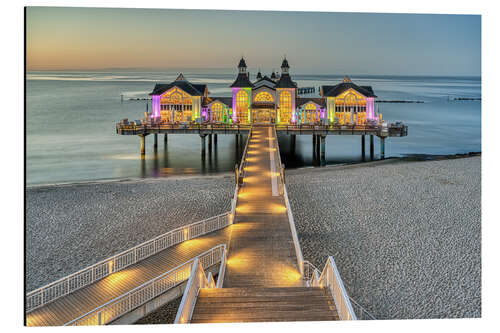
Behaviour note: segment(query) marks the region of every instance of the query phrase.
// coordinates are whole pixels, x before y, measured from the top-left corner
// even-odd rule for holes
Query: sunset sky
[[[457,15],[373,14],[339,13],[231,11],[215,11],[148,9],[73,8],[29,7],[26,14],[26,53],[28,70],[89,70],[115,68],[165,69],[188,68],[233,68],[243,54],[250,68],[278,68],[285,53],[294,73],[428,75],[481,75],[481,16]]]

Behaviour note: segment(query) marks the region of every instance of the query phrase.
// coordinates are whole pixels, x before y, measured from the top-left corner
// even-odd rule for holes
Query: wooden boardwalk
[[[27,326],[58,326],[63,325],[76,318],[87,313],[92,310],[175,267],[193,258],[216,245],[229,242],[231,226],[198,238],[192,239],[166,249],[159,253],[127,268],[112,274],[93,284],[71,293],[27,314],[26,319]]]
[[[247,164],[243,181],[243,186],[239,192],[233,229],[229,247],[227,267],[223,288],[256,286],[279,287],[293,287],[302,286],[302,281],[297,262],[294,245],[283,197],[278,192],[279,174],[274,170],[279,170],[277,165],[276,152],[269,147],[274,145],[271,140],[277,140],[271,127],[262,126],[253,128],[247,151]]]
[[[239,192],[234,223],[230,241],[226,271],[222,289],[201,289],[196,300],[191,322],[196,323],[248,322],[339,320],[334,301],[328,289],[305,287],[299,269],[290,225],[283,195],[279,193],[279,173],[277,141],[271,126],[261,126],[252,128],[252,135],[249,139],[243,185]]]

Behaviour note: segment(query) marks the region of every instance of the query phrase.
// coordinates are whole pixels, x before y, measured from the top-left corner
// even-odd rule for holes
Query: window
[[[291,93],[288,91],[282,91],[280,95],[280,123],[290,123],[291,115],[292,109],[291,111],[292,106]]]
[[[254,99],[255,102],[268,102],[272,103],[273,102],[273,98],[271,94],[267,92],[261,92],[257,94]]]
[[[215,122],[222,122],[223,120],[223,111],[224,109],[222,104],[217,102],[215,103],[213,103],[211,107],[211,120]]]
[[[236,95],[236,106],[237,110],[236,112],[237,120],[241,123],[247,123],[248,121],[248,95],[246,91],[242,90],[240,90]]]

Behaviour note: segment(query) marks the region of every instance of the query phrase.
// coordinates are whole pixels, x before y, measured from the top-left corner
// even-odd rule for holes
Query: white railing
[[[240,178],[244,177],[245,171],[246,161],[246,157],[248,149],[249,142],[252,136],[252,128],[250,128],[245,146],[242,156],[242,158],[239,169],[239,178]]]
[[[123,315],[148,302],[166,292],[177,285],[189,279],[196,263],[200,263],[204,267],[209,267],[216,264],[221,261],[226,248],[225,244],[221,244],[178,266],[118,297],[67,323],[63,326],[100,325],[104,325],[109,323]]]
[[[275,139],[274,141],[275,154],[277,154],[277,160],[279,164],[280,176],[279,186],[280,188],[280,194],[282,194],[284,198],[286,209],[291,231],[295,249],[300,274],[304,277],[304,262],[302,253],[300,245],[298,238],[294,220],[286,189],[285,181],[284,176],[284,168],[281,162],[278,140],[275,127],[273,126],[274,135]]]
[[[288,198],[286,187],[283,183],[283,194],[285,202],[286,209],[291,231],[297,258],[299,269],[301,276],[304,276],[304,262],[302,253],[300,245],[298,238],[296,229],[292,212]]]
[[[47,285],[27,293],[26,298],[26,313],[91,284],[113,273],[121,270],[127,267],[151,256],[169,247],[223,228],[231,224],[233,215],[228,212],[223,214],[200,221],[181,227],[175,229],[120,253],[58,280]]]
[[[206,275],[203,267],[205,267],[201,261],[195,260],[191,270],[190,277],[185,290],[175,318],[174,324],[181,324],[190,322],[194,309],[199,291],[203,288],[220,288],[222,285],[222,281],[224,278],[225,267],[226,247],[224,247],[224,250],[221,255],[221,261],[217,284],[213,283],[213,278],[211,274]]]
[[[348,295],[345,289],[339,272],[332,256],[329,256],[321,275],[319,274],[319,270],[315,268],[312,264],[306,261],[304,266],[305,268],[305,272],[304,276],[310,276],[307,284],[312,287],[325,287],[330,290],[334,300],[338,314],[341,320],[357,320],[357,317],[354,311]]]

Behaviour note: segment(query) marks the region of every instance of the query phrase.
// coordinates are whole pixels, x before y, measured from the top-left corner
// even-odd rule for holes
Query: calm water
[[[159,177],[182,174],[216,173],[233,170],[241,155],[241,147],[236,147],[234,135],[218,135],[218,146],[202,160],[199,135],[169,135],[168,150],[163,148],[163,136],[159,136],[159,147],[157,155],[153,153],[152,135],[147,137],[146,159],[142,160],[139,153],[139,139],[135,136],[120,136],[115,133],[115,123],[123,118],[140,119],[146,109],[146,101],[132,101],[128,98],[146,97],[157,81],[169,82],[176,78],[176,72],[29,72],[27,78],[27,184],[96,180],[101,179],[141,177]],[[391,138],[386,141],[386,156],[403,156],[409,154],[451,154],[481,151],[481,101],[448,101],[450,97],[481,97],[481,78],[365,76],[352,76],[353,81],[361,85],[371,85],[380,99],[423,100],[424,104],[398,104],[378,103],[379,110],[387,121],[402,121],[409,126],[408,136],[403,138]],[[360,136],[328,136],[326,158],[328,164],[360,161]],[[227,71],[183,72],[189,81],[199,83],[207,83],[211,95],[231,96],[229,85],[234,81],[235,73]],[[297,136],[295,156],[289,153],[289,138],[279,136],[283,162],[288,167],[300,167],[313,165],[311,136]],[[335,84],[341,81],[342,75],[293,75],[294,80],[301,86],[318,86],[324,84]],[[378,139],[375,139],[375,153],[379,152]]]

